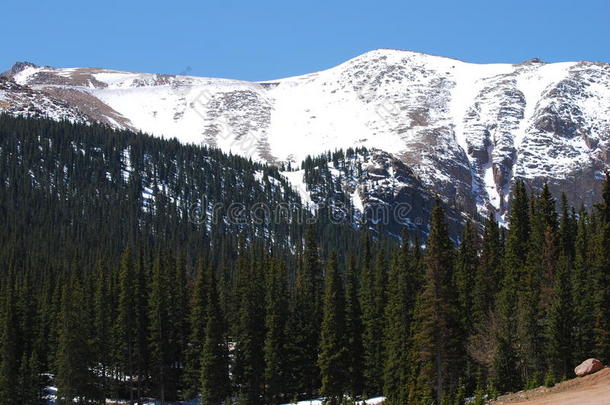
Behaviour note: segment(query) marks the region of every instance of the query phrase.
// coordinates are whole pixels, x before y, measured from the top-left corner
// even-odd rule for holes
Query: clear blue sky
[[[257,1],[219,0],[136,1],[6,0],[0,8],[0,37],[2,41],[0,56],[0,71],[8,69],[13,62],[25,60],[58,67],[91,66],[157,73],[182,73],[190,67],[189,74],[255,80],[263,80],[306,73],[330,67],[366,51],[378,48],[399,48],[453,57],[472,62],[505,62],[516,63],[535,57],[548,61],[589,60],[610,62],[610,0],[464,0],[374,1],[313,0],[296,2],[288,0]]]

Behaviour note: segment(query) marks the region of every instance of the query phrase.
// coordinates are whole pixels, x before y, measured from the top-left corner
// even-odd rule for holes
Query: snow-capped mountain
[[[19,62],[0,79],[0,110],[23,115],[40,115],[86,122],[100,122],[114,127],[141,131],[190,143],[203,143],[269,163],[289,162],[299,163],[308,155],[316,155],[330,150],[361,146],[386,152],[412,169],[424,185],[464,212],[486,212],[491,209],[501,215],[505,213],[511,185],[516,177],[525,178],[534,189],[548,181],[553,192],[565,191],[571,203],[590,205],[599,191],[603,170],[610,167],[610,64],[588,62],[546,63],[534,59],[518,65],[504,64],[477,65],[447,58],[399,50],[377,50],[362,55],[331,69],[307,75],[265,82],[256,82],[183,76],[132,73],[92,68],[57,69]]]

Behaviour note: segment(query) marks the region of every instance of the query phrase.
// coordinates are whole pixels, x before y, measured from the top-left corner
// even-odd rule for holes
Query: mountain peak
[[[39,66],[33,63],[25,61],[19,61],[14,64],[9,70],[3,73],[2,74],[2,75],[11,77],[24,70],[27,68],[38,68]]]
[[[538,58],[532,58],[530,59],[525,61],[520,64],[525,65],[529,65],[539,64],[543,64],[547,63]]]
[[[327,70],[263,83],[254,83],[237,80],[135,73],[95,68],[47,68],[24,62],[15,64],[7,77],[20,85],[19,89],[1,92],[0,110],[25,115],[39,114],[63,118],[67,114],[87,122],[102,122],[115,128],[139,130],[163,137],[175,137],[185,143],[202,143],[244,156],[273,163],[290,162],[297,165],[309,155],[314,156],[330,150],[358,147],[387,151],[412,169],[426,186],[469,212],[507,212],[513,179],[517,177],[526,178],[535,189],[545,182],[552,183],[554,192],[567,191],[571,205],[592,204],[595,194],[588,191],[599,188],[598,172],[610,166],[607,150],[610,144],[610,65],[586,63],[544,63],[538,59],[516,64],[476,64],[412,51],[380,48],[367,52]],[[587,177],[589,182],[572,180]]]

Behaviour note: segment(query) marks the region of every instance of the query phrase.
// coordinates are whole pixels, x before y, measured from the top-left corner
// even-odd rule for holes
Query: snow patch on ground
[[[377,405],[381,404],[385,401],[386,397],[376,397],[361,401],[357,401],[356,404],[359,405]],[[296,403],[284,404],[283,405],[324,405],[324,398],[318,398],[316,399],[300,401]]]
[[[280,174],[285,177],[291,184],[294,190],[298,192],[300,196],[303,206],[313,210],[314,204],[312,200],[304,179],[305,171],[303,170],[299,170],[297,171],[284,171]]]

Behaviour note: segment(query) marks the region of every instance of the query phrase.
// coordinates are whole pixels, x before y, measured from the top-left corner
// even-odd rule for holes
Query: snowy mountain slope
[[[412,168],[424,184],[454,206],[468,213],[493,211],[503,215],[506,211],[510,187],[516,176],[527,179],[534,188],[548,181],[554,191],[567,191],[570,202],[590,204],[598,192],[600,172],[610,166],[610,64],[581,62],[547,64],[534,60],[517,65],[503,64],[477,65],[446,58],[398,50],[377,50],[362,55],[331,69],[302,76],[258,83],[223,79],[131,73],[89,68],[64,69],[18,64],[4,74],[5,82],[49,98],[51,106],[40,104],[39,110],[52,116],[84,121],[99,121],[118,128],[135,129],[191,143],[203,143],[268,162],[299,162],[307,156],[341,148],[363,146],[388,152]],[[0,109],[16,114],[27,113],[22,92],[0,88]]]

